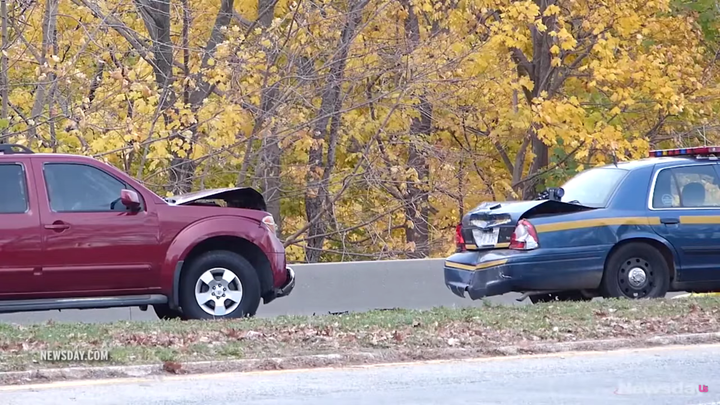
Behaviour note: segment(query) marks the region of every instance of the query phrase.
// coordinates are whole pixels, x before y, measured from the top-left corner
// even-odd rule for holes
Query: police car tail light
[[[464,238],[462,235],[462,224],[458,224],[456,227],[456,246],[458,251],[466,251]]]
[[[539,247],[538,239],[536,231],[533,225],[523,218],[518,223],[512,235],[509,247],[510,249],[527,250],[534,249]]]

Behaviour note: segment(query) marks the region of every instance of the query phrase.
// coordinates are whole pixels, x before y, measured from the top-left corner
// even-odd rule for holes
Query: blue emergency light
[[[678,156],[693,156],[713,154],[716,153],[720,153],[720,146],[705,146],[703,147],[680,148],[676,149],[654,150],[649,151],[649,157],[655,157]]]

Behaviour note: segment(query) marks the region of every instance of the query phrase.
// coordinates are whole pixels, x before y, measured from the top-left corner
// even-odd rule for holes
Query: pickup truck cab
[[[268,213],[263,196],[252,188],[238,188],[208,190],[164,199],[115,167],[86,156],[35,153],[21,145],[0,144],[0,313],[70,309],[83,309],[138,306],[145,311],[151,305],[159,318],[204,319],[254,316],[262,299],[265,304],[279,297],[288,296],[295,286],[295,273],[287,266],[284,246],[276,235],[274,218]]]

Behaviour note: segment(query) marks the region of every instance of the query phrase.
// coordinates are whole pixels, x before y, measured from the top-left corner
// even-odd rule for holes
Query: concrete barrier
[[[282,314],[300,314],[304,315],[326,313],[330,311],[364,311],[374,309],[394,308],[425,309],[437,306],[454,306],[483,305],[479,302],[459,298],[450,292],[445,285],[442,271],[444,259],[407,260],[306,264],[293,266],[297,274],[297,286],[291,295],[262,307],[259,312],[260,316],[270,316]],[[504,301],[511,301],[506,296]]]
[[[414,260],[399,260],[303,264],[292,266],[297,275],[297,285],[291,295],[261,306],[258,312],[258,317],[271,317],[281,315],[307,315],[349,311],[353,312],[377,309],[402,308],[407,309],[427,309],[438,306],[456,307],[467,306],[482,306],[484,302],[458,298],[445,287],[442,270],[443,259],[418,259]],[[121,320],[157,320],[152,309],[144,312],[136,308],[115,308],[117,309],[54,311],[0,315],[0,322],[14,322],[26,324],[46,321],[51,319],[58,322],[105,322]],[[519,294],[513,293],[489,298],[488,301],[511,305],[528,305],[529,300],[518,303]]]

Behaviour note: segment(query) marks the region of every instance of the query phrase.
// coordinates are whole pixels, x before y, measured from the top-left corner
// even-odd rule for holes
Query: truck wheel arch
[[[241,221],[250,226],[246,235],[240,235],[236,230],[241,229],[236,221],[228,222],[226,218],[221,218],[222,226],[216,227],[207,222],[220,223],[211,219],[191,225],[180,232],[169,246],[161,274],[163,286],[169,281],[173,282],[168,302],[171,308],[175,309],[179,308],[179,287],[182,271],[194,258],[203,253],[212,250],[228,250],[239,254],[251,263],[257,272],[263,294],[273,288],[273,276],[270,261],[265,253],[254,241],[252,230],[254,225],[249,221]],[[209,224],[214,232],[209,233],[205,231]],[[261,230],[259,223],[255,229]],[[231,226],[233,229],[223,229]]]

